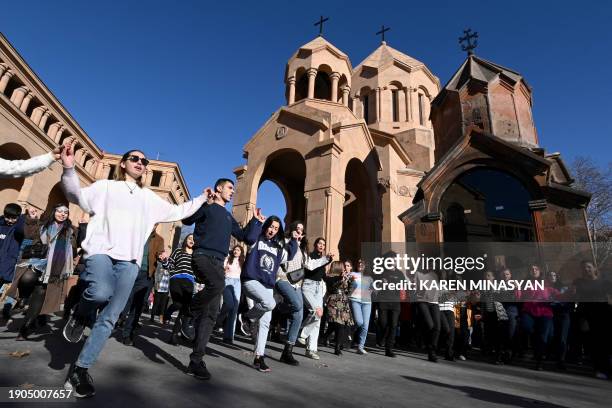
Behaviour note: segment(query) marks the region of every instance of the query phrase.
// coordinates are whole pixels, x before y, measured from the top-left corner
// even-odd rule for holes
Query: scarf
[[[50,246],[54,243],[53,257],[51,261],[51,265],[49,279],[49,283],[54,283],[60,281],[63,272],[65,268],[67,251],[70,244],[69,239],[69,232],[65,222],[59,225],[54,222],[47,228],[47,235],[49,239],[48,243]]]

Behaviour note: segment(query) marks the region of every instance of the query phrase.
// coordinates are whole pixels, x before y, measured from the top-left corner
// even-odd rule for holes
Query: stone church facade
[[[309,238],[326,237],[329,250],[345,258],[359,257],[361,242],[464,242],[469,241],[520,242],[590,242],[584,212],[590,196],[571,187],[572,179],[559,154],[548,154],[540,147],[531,109],[533,101],[530,87],[519,73],[470,54],[449,82],[442,88],[439,81],[423,63],[392,48],[384,42],[354,69],[348,56],[320,35],[298,49],[288,61],[285,72],[286,104],[278,109],[243,147],[246,164],[235,169],[237,185],[233,210],[238,222],[247,222],[257,204],[257,190],[264,180],[272,181],[281,189],[287,205],[286,221],[304,220]]]
[[[76,169],[82,186],[87,186],[100,179],[112,178],[112,174],[120,159],[121,155],[104,152],[87,134],[53,94],[38,77],[4,36],[0,35],[0,157],[7,159],[25,159],[48,152],[68,138],[76,138],[77,142],[75,149]],[[4,208],[7,203],[15,202],[25,206],[33,206],[44,212],[48,213],[55,204],[67,201],[59,184],[62,170],[61,164],[55,163],[48,169],[32,177],[14,180],[0,179],[0,207]],[[170,203],[176,204],[189,200],[190,196],[178,164],[164,161],[151,160],[144,184]],[[181,223],[159,224],[157,231],[164,239],[167,247],[176,241],[181,229]],[[76,223],[82,218],[82,210],[71,203],[70,208],[72,221]]]

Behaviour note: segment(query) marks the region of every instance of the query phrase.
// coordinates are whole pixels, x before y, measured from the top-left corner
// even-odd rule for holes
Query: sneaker
[[[233,339],[229,339],[225,338],[221,341],[225,344],[230,345],[234,345],[234,343]]]
[[[78,343],[83,337],[83,333],[85,325],[77,319],[72,315],[64,327],[62,332],[65,339],[69,342],[74,343]]]
[[[254,329],[252,321],[247,317],[245,316],[244,315],[242,319],[241,330],[244,334],[245,332],[245,336],[249,336],[252,337],[253,333],[253,329]]]
[[[244,323],[241,316],[239,315],[238,319],[240,322],[240,324],[238,328],[238,333],[242,335],[243,336],[249,336],[250,334],[251,333],[247,333],[245,329]]]
[[[436,363],[438,362],[438,359],[435,353],[431,352],[429,352],[428,355],[428,361]]]
[[[269,372],[272,370],[266,364],[263,356],[256,356],[254,360],[253,366],[261,372]]]
[[[134,346],[134,343],[133,336],[127,336],[122,339],[122,343],[127,346]]]
[[[386,356],[391,358],[395,358],[396,356],[396,354],[392,351],[394,350],[386,350],[385,355]]]
[[[172,334],[170,337],[170,339],[168,341],[169,344],[174,345],[179,345],[180,343],[180,339],[178,335],[179,334]]]
[[[202,360],[197,364],[190,360],[186,373],[193,376],[197,379],[203,380],[207,380],[211,378],[211,375],[207,369],[205,364]]]
[[[297,341],[300,345],[305,346],[307,342],[307,339],[303,337],[299,336],[301,337],[298,337]]]
[[[314,360],[320,360],[320,358],[316,351],[306,350],[305,356]]]
[[[364,348],[360,347],[358,347],[357,354],[362,355],[366,355],[368,354],[366,350]]]
[[[77,367],[75,364],[70,368],[64,387],[64,389],[72,391],[74,396],[78,398],[86,398],[95,395],[95,389],[93,385],[93,381],[86,368]]]
[[[194,341],[195,337],[195,328],[193,324],[193,319],[191,318],[187,318],[189,319],[181,319],[181,327],[180,329],[181,333],[186,340],[191,341],[189,342]]]
[[[459,354],[458,359],[462,361],[466,361],[466,357],[464,355],[460,355]]]

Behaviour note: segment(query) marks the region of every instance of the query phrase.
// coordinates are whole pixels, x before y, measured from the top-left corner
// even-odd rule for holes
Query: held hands
[[[65,142],[60,148],[60,156],[62,164],[65,168],[74,168],[74,146],[76,143],[76,139],[68,138]]]
[[[207,202],[210,204],[214,201],[216,195],[212,188],[208,187],[206,187],[203,193],[206,197]]]
[[[333,253],[328,253],[326,256],[330,262],[334,260],[335,256]]]
[[[54,148],[51,152],[53,155],[55,161],[60,160],[62,151],[63,151],[64,147],[64,145],[62,145]]]
[[[169,258],[169,254],[165,251],[164,251],[160,253],[158,257],[160,261],[164,262]]]

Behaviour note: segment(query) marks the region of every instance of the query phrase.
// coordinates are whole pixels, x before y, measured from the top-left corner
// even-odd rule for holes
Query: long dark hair
[[[55,213],[58,208],[63,207],[69,208],[68,204],[62,203],[57,203],[53,208],[51,212],[48,216],[43,225],[42,230],[47,230],[55,221],[56,223],[55,217]],[[65,235],[72,231],[72,222],[68,217],[62,224],[62,228],[59,234]]]
[[[320,241],[324,241],[326,244],[326,242],[325,238],[321,237],[318,237],[314,242],[312,254],[312,256],[316,258],[317,257],[324,255],[317,252],[317,246]]]
[[[239,265],[242,267],[242,264],[243,266],[245,260],[245,256],[243,248],[239,245],[235,245],[231,250],[228,257],[228,264],[232,264],[233,263],[235,258],[234,253],[234,249],[239,248],[240,250],[240,255],[238,258]]]
[[[188,233],[183,240],[181,247],[182,250],[184,251],[187,246],[187,239],[190,235],[193,239],[193,233]]]
[[[278,216],[272,215],[267,218],[264,223],[262,227],[260,236],[264,236],[266,231],[271,224],[275,221],[279,223],[279,228],[277,233],[272,240],[275,244],[282,248],[284,245],[283,239],[284,235],[284,231],[282,222]]]
[[[125,153],[122,157],[120,161],[115,168],[115,171],[113,176],[114,180],[119,181],[126,181],[126,173],[125,169],[121,167],[121,163],[127,162],[129,156],[133,154],[134,152],[138,152],[143,154],[143,156],[147,156],[140,150],[136,149],[132,149]],[[136,182],[139,187],[143,187],[143,178],[144,173]]]
[[[287,229],[284,234],[286,239],[292,239],[292,233],[297,230],[297,226],[301,224],[303,227],[304,225],[303,221],[297,220],[292,222],[288,225]],[[300,239],[300,244],[299,249],[303,252],[307,251],[308,245],[308,241],[306,235],[306,230],[304,226],[301,241]]]

